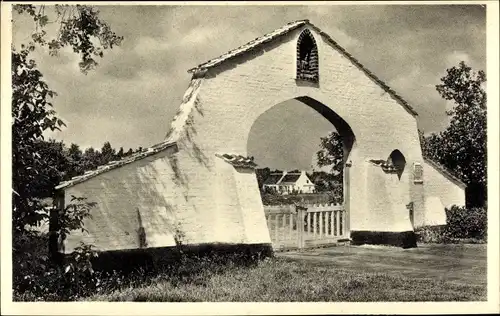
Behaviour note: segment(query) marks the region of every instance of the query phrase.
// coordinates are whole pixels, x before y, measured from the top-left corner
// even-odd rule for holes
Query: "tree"
[[[320,167],[331,166],[331,173],[337,181],[341,182],[343,175],[343,143],[341,138],[339,134],[335,132],[331,132],[327,137],[321,137],[321,141],[320,145],[321,149],[317,153],[317,162]]]
[[[270,168],[266,167],[266,168],[257,169],[255,170],[258,184],[260,190],[262,190],[264,183],[265,180],[269,177],[271,173]]]
[[[67,180],[75,176],[83,174],[85,171],[83,168],[83,154],[80,148],[77,144],[72,143],[69,148],[67,153],[71,166],[70,170],[68,171],[67,178],[64,180]]]
[[[36,225],[45,218],[44,214],[38,212],[42,207],[37,201],[39,194],[38,190],[32,185],[39,180],[39,175],[45,168],[44,158],[38,142],[43,139],[43,132],[48,129],[53,130],[58,129],[65,124],[56,117],[50,99],[56,95],[48,86],[42,78],[41,72],[37,69],[34,60],[28,60],[28,53],[33,50],[33,45],[18,52],[12,51],[12,67],[11,71],[13,92],[12,97],[12,129],[13,197],[13,230],[18,231],[23,231],[26,225]]]
[[[124,151],[123,147],[120,147],[120,148],[116,155],[117,159],[122,159],[120,158],[124,157]]]
[[[35,149],[43,158],[40,165],[42,166],[32,184],[32,187],[34,196],[41,198],[51,197],[53,195],[55,186],[67,178],[68,175],[72,168],[71,160],[69,158],[67,154],[67,149],[63,142],[52,139],[46,141],[41,139],[35,143]]]
[[[486,129],[487,112],[486,105],[486,94],[484,87],[486,76],[483,71],[475,72],[462,61],[458,65],[446,70],[446,75],[441,78],[441,83],[435,87],[438,92],[444,99],[454,102],[454,107],[445,113],[450,117],[450,123],[444,131],[423,138],[422,150],[425,156],[443,165],[454,172],[467,186],[467,206],[483,206],[487,200]]]
[[[85,150],[83,154],[82,165],[83,170],[86,171],[96,169],[100,164],[101,159],[100,156],[100,152],[92,147],[90,147]]]
[[[12,66],[11,71],[13,92],[12,97],[12,115],[13,201],[13,232],[25,232],[26,226],[38,225],[42,221],[48,217],[43,208],[37,201],[40,189],[35,185],[46,168],[47,154],[40,148],[39,143],[43,138],[44,131],[60,129],[64,124],[56,115],[51,101],[56,95],[43,79],[42,73],[37,69],[35,61],[28,58],[29,54],[35,50],[35,45],[42,46],[48,46],[51,55],[57,55],[58,50],[67,46],[71,47],[81,58],[79,65],[82,72],[86,73],[97,65],[96,56],[103,57],[103,51],[121,43],[122,38],[116,35],[106,23],[99,19],[98,12],[94,7],[79,5],[75,6],[61,5],[50,6],[56,18],[51,22],[49,16],[49,10],[43,5],[13,5],[14,12],[18,14],[27,14],[33,18],[34,28],[32,35],[32,41],[26,45],[21,45],[19,52],[12,46]],[[45,28],[50,23],[60,23],[60,28],[53,38],[49,39]]]
[[[111,161],[115,160],[116,156],[116,150],[112,148],[110,142],[105,142],[101,150],[99,165],[103,165],[106,164]]]

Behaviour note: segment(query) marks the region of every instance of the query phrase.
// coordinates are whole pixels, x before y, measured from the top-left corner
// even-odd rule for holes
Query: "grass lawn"
[[[231,265],[216,269],[201,269],[197,273],[174,277],[163,275],[157,276],[141,284],[122,288],[111,293],[90,297],[85,300],[100,301],[150,301],[173,302],[187,301],[232,302],[260,302],[333,301],[356,302],[379,301],[475,301],[486,300],[486,245],[478,245],[474,247],[451,245],[427,246],[408,250],[390,247],[340,247],[315,250],[306,254],[290,253],[266,260],[250,267]]]

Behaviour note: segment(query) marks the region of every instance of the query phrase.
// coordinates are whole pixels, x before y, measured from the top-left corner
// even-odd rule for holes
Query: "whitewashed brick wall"
[[[455,204],[461,206],[465,206],[465,188],[462,187],[456,184],[441,173],[428,163],[424,160],[424,168],[425,188],[426,196],[436,196],[440,198],[444,206],[448,207]]]
[[[258,117],[277,104],[297,97],[308,96],[331,108],[349,124],[357,138],[349,158],[352,162],[351,173],[350,230],[387,231],[406,231],[412,229],[405,204],[410,202],[410,181],[407,175],[413,162],[422,162],[416,119],[386,92],[313,30],[319,53],[319,86],[295,82],[296,41],[302,29],[298,29],[278,40],[245,56],[236,58],[210,70],[202,81],[196,109],[190,112],[190,125],[180,134],[178,153],[165,152],[103,174],[66,190],[66,200],[71,195],[86,196],[99,204],[87,226],[90,234],[86,239],[102,250],[137,248],[138,208],[145,224],[147,242],[150,247],[170,246],[174,244],[173,225],[179,225],[186,236],[186,243],[226,242],[237,243],[270,243],[263,209],[255,176],[250,172],[241,172],[214,155],[225,153],[247,155],[247,144],[251,127]],[[407,166],[401,180],[386,174],[369,163],[368,159],[386,159],[395,148],[405,155]],[[425,193],[450,190],[450,184],[441,178],[435,185],[441,189],[428,189]],[[426,166],[426,186],[438,178]],[[69,252],[79,239],[79,235],[73,235],[65,245]],[[452,196],[458,199],[463,192],[453,191]]]

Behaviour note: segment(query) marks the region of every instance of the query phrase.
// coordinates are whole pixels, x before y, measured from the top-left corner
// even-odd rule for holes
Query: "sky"
[[[486,9],[478,5],[329,5],[273,5],[159,6],[143,5],[99,6],[100,15],[124,41],[121,46],[106,52],[97,69],[86,75],[79,72],[77,55],[65,49],[55,58],[43,49],[38,49],[33,55],[50,88],[59,93],[53,102],[56,111],[68,126],[62,131],[47,136],[85,147],[99,148],[108,140],[114,148],[147,147],[163,141],[191,78],[187,70],[295,20],[307,19],[327,33],[371,71],[407,100],[418,113],[418,126],[427,133],[441,131],[449,123],[444,111],[451,105],[440,97],[434,88],[447,69],[463,61],[476,70],[486,70]],[[334,127],[322,117],[305,105],[291,101],[274,107],[258,119],[251,131],[248,150],[260,166],[285,169],[310,169],[314,162],[314,154],[319,148],[319,137],[326,136]],[[15,46],[28,41],[34,25],[24,18],[13,14],[13,42]]]

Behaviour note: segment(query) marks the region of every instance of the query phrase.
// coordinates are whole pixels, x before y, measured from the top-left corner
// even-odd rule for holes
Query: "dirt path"
[[[310,260],[318,264],[327,265],[341,269],[356,270],[363,272],[375,272],[397,274],[421,278],[431,278],[461,284],[471,284],[486,287],[487,278],[486,245],[421,245],[417,248],[409,249],[381,246],[366,246],[342,246],[297,252],[276,253],[278,256],[297,260]]]

